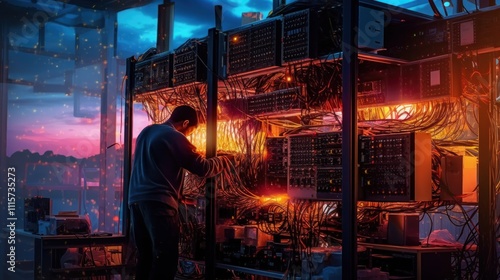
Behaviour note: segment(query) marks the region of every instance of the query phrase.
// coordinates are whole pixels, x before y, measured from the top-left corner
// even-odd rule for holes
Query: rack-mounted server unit
[[[429,201],[432,199],[431,156],[432,151],[430,134],[419,132],[410,132],[408,133],[399,133],[368,136],[360,136],[359,141],[359,199],[369,201],[395,202],[418,201]]]

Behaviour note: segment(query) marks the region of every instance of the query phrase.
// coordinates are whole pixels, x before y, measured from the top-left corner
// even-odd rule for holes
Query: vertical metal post
[[[131,57],[126,59],[126,76],[127,78],[125,88],[124,124],[124,142],[123,177],[123,195],[121,225],[126,244],[123,245],[122,263],[127,265],[130,263],[135,263],[135,260],[131,260],[133,254],[134,248],[130,233],[130,212],[128,206],[129,185],[130,181],[132,166],[132,158],[133,150],[132,152],[133,130],[133,90],[135,86],[135,63],[136,61],[134,57]],[[128,269],[126,266],[123,277],[127,277]]]
[[[222,7],[221,5],[217,5],[214,7],[215,21],[215,29],[219,30],[219,32],[222,28]]]
[[[357,72],[358,62],[357,35],[355,31],[358,30],[359,4],[359,0],[343,0],[342,59],[342,84],[343,88],[342,97],[342,170],[342,276],[343,279],[357,279],[357,216],[356,214],[357,208],[358,168],[357,170],[358,158],[358,152],[357,145],[358,141],[357,130]]]
[[[171,43],[173,38],[174,16],[174,3],[169,1],[170,0],[165,0],[164,3],[158,6],[158,15],[157,38],[157,52],[159,53],[167,51],[170,49]]]
[[[286,0],[273,0],[273,11],[277,9],[281,6],[286,4]]]
[[[128,205],[129,184],[132,167],[132,161],[133,121],[133,90],[135,86],[135,57],[131,57],[126,59],[126,73],[127,79],[126,83],[125,96],[124,121],[124,150],[123,183],[123,210],[122,223],[123,235],[129,236],[130,216]]]
[[[463,0],[457,0],[456,7],[456,13],[462,13],[464,10]]]
[[[107,48],[101,51],[103,58],[108,62],[100,65],[103,69],[101,79],[105,87],[101,90],[101,106],[100,161],[100,176],[99,199],[98,203],[99,209],[99,222],[98,226],[99,230],[109,232],[117,232],[119,224],[113,220],[115,208],[115,191],[113,183],[115,178],[114,168],[116,168],[116,149],[114,145],[116,142],[116,99],[118,91],[117,70],[115,54],[116,38],[116,28],[117,16],[116,12],[101,12],[105,22],[104,32],[101,32],[101,37]]]
[[[217,148],[217,109],[218,87],[218,71],[221,58],[219,42],[220,30],[218,29],[221,25],[219,16],[222,14],[222,6],[215,6],[216,22],[216,28],[210,28],[208,32],[207,87],[207,129],[206,154],[207,158],[216,156]],[[216,183],[215,178],[209,178],[206,182],[206,190],[205,194],[206,202],[206,245],[205,268],[205,279],[215,279],[216,251],[216,204],[217,200],[216,193]]]
[[[45,22],[41,22],[39,26],[38,37],[38,47],[37,47],[40,51],[44,51],[45,50],[46,36],[46,29]]]
[[[498,144],[493,142],[491,135],[496,132],[492,130],[492,104],[479,100],[479,155],[478,159],[479,181],[479,197],[478,201],[479,225],[479,279],[484,280],[493,279],[497,279],[497,274],[498,260],[496,256],[496,252],[495,229],[494,225],[495,221],[495,214],[494,210],[495,204],[495,192],[494,185],[492,181],[492,171],[496,162],[496,158],[492,158],[491,146]],[[482,68],[481,73],[495,73],[495,67],[493,58],[489,54],[479,58],[479,66]],[[487,82],[494,88],[491,75],[490,75]],[[490,92],[491,99],[495,100],[494,95]]]

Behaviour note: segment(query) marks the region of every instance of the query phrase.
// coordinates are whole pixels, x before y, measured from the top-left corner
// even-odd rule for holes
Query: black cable
[[[428,1],[430,6],[431,6],[431,8],[434,13],[434,17],[438,19],[442,19],[443,17],[439,10],[438,9],[434,2],[434,0],[430,0]]]

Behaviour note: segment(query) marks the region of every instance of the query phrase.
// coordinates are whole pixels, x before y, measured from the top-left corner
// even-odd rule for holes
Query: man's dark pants
[[[178,212],[167,205],[163,203],[155,201],[145,201],[131,204],[130,206],[131,224],[131,234],[137,248],[137,258],[136,279],[141,280],[158,279],[173,280],[177,271],[179,253],[178,252],[179,234],[180,230]]]

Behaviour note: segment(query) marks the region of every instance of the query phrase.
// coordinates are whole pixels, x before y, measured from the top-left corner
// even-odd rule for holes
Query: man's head
[[[189,106],[185,105],[182,105],[177,107],[173,110],[171,115],[168,121],[173,124],[176,129],[180,132],[187,136],[193,132],[196,128],[198,124],[198,118],[196,110]]]

